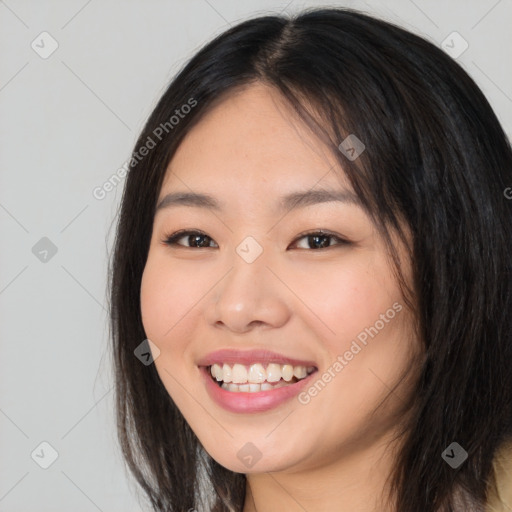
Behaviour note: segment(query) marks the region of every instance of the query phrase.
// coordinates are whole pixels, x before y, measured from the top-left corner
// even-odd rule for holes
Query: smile
[[[255,393],[276,389],[294,384],[303,379],[315,371],[315,367],[298,365],[272,363],[265,365],[261,363],[256,363],[249,365],[245,365],[236,363],[231,365],[226,363],[220,364],[215,363],[209,367],[211,376],[221,388],[227,391],[238,393],[242,392]]]
[[[225,348],[207,354],[196,361],[206,392],[213,403],[232,413],[259,413],[275,408],[297,396],[312,380],[312,376],[318,371],[317,363],[313,360],[299,359],[265,349],[239,350]]]

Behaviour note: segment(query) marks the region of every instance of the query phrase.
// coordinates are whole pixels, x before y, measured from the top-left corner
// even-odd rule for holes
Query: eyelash
[[[213,241],[213,239],[203,232],[195,230],[188,230],[181,230],[169,235],[166,235],[162,241],[165,245],[181,247],[185,249],[209,249],[213,247],[189,247],[176,242],[187,235],[190,236],[197,235],[206,237]],[[339,245],[349,245],[351,242],[333,233],[323,230],[319,230],[317,231],[311,231],[298,235],[292,243],[292,245],[303,238],[317,236],[332,239],[337,241]],[[303,250],[318,251],[323,249],[327,249],[334,246],[329,244],[328,246],[315,249],[300,249]]]

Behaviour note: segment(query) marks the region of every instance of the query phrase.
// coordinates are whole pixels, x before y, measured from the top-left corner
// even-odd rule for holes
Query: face
[[[366,213],[359,205],[337,161],[293,115],[276,92],[262,85],[253,85],[218,104],[186,136],[169,165],[158,201],[150,247],[141,287],[141,309],[146,336],[161,350],[154,363],[164,386],[209,454],[224,466],[236,472],[295,471],[333,463],[354,451],[368,448],[388,434],[396,424],[410,384],[406,379],[390,393],[415,354],[411,323],[384,244]],[[208,198],[184,198],[183,194],[207,194]],[[294,194],[306,194],[299,200],[285,199]]]

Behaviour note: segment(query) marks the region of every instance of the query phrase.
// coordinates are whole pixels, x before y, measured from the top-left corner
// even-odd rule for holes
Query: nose
[[[266,328],[275,328],[282,327],[291,317],[290,305],[287,301],[286,288],[269,268],[267,259],[262,255],[254,261],[249,263],[235,253],[230,261],[231,267],[225,276],[220,281],[209,296],[209,300],[206,310],[206,318],[210,325],[240,334],[252,331],[255,327]]]

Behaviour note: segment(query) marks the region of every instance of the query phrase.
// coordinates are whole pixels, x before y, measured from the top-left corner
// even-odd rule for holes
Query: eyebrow
[[[309,206],[315,204],[330,202],[338,202],[351,204],[361,206],[361,202],[357,196],[351,192],[346,190],[310,190],[308,191],[291,193],[282,197],[278,205],[278,210],[292,210]],[[180,192],[174,192],[166,195],[161,199],[156,208],[155,213],[163,209],[179,206],[184,206],[200,208],[221,212],[224,208],[215,198],[207,194],[202,193]]]

